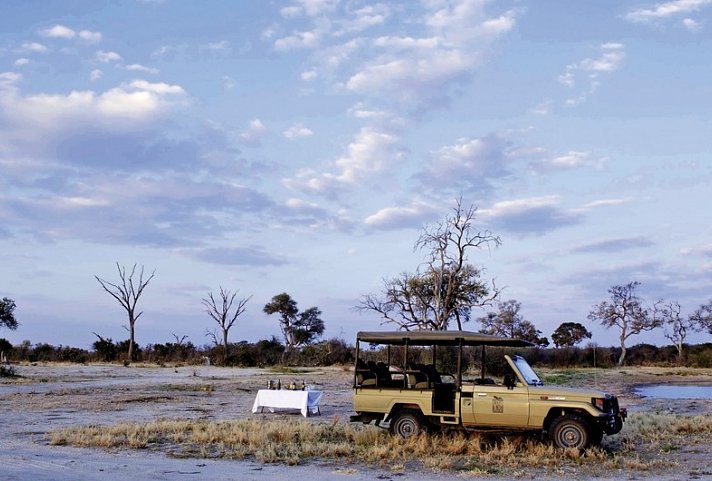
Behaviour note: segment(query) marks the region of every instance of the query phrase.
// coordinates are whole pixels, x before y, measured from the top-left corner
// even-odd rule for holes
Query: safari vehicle
[[[600,443],[603,434],[612,435],[620,432],[627,412],[620,408],[616,397],[599,391],[546,386],[524,358],[518,355],[505,355],[507,368],[500,383],[485,375],[485,346],[514,347],[528,347],[533,345],[526,341],[464,331],[399,331],[394,332],[359,332],[357,336],[353,391],[353,409],[357,414],[350,417],[353,422],[374,423],[378,426],[388,427],[393,434],[408,437],[424,431],[440,431],[455,430],[538,431],[549,437],[557,447],[582,449]],[[481,352],[481,366],[479,378],[463,379],[463,350],[468,349],[479,355],[478,346]],[[444,373],[436,369],[437,349],[443,348],[456,355],[455,373]],[[424,355],[428,347],[431,351],[431,363],[427,365],[408,361]],[[374,352],[387,356],[386,362],[367,361],[363,358],[373,357]],[[368,343],[378,351],[362,351],[360,343]]]

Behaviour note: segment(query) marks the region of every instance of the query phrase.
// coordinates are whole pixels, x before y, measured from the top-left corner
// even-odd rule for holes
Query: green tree
[[[127,275],[125,267],[121,266],[117,261],[116,265],[120,279],[120,283],[115,284],[95,276],[95,278],[104,290],[120,303],[120,304],[126,311],[129,322],[128,360],[133,362],[135,354],[134,352],[135,340],[135,323],[142,314],[142,311],[137,312],[136,307],[138,301],[146,288],[155,275],[155,269],[148,277],[144,279],[144,267],[142,266],[137,279],[133,278],[136,274],[136,264],[134,264],[131,272]]]
[[[520,313],[521,307],[521,303],[515,300],[509,300],[504,302],[500,302],[496,313],[490,312],[486,316],[479,319],[482,326],[481,332],[489,334],[526,340],[542,347],[546,346],[550,343],[547,338],[541,336],[541,331],[537,330],[533,323],[525,319]]]
[[[712,335],[712,298],[708,303],[700,306],[690,317],[695,324],[699,330],[706,330]]]
[[[239,291],[232,292],[224,290],[221,285],[219,294],[220,298],[218,302],[212,292],[209,293],[207,298],[202,298],[202,303],[205,308],[207,313],[213,320],[217,322],[222,334],[223,356],[223,364],[227,364],[228,354],[228,348],[229,344],[228,339],[229,332],[237,320],[239,316],[245,312],[247,303],[252,296],[235,300],[238,292]]]
[[[282,355],[282,363],[284,363],[287,356],[295,349],[308,344],[319,338],[323,334],[325,327],[323,320],[321,318],[321,311],[316,307],[312,307],[300,313],[296,303],[288,293],[281,293],[273,297],[271,301],[264,306],[263,310],[267,315],[279,314],[279,319],[280,327],[284,337],[286,348]]]
[[[118,352],[116,344],[109,338],[104,338],[98,334],[94,333],[95,336],[99,339],[92,344],[93,348],[96,353],[101,357],[103,361],[110,362],[116,359]]]
[[[501,244],[500,238],[487,231],[476,231],[474,226],[477,210],[474,206],[464,207],[460,198],[450,214],[440,223],[424,227],[414,249],[427,252],[423,267],[412,274],[406,272],[395,278],[385,279],[382,293],[363,296],[357,306],[360,311],[368,310],[377,312],[386,322],[395,324],[404,329],[447,330],[452,323],[456,324],[458,330],[462,330],[463,323],[470,321],[472,308],[487,306],[498,296],[499,291],[494,283],[490,284],[482,279],[483,269],[477,267],[469,262],[469,253],[474,250],[496,247]]]
[[[556,347],[573,347],[584,339],[589,339],[593,336],[586,328],[586,327],[579,323],[569,322],[565,322],[559,325],[552,335],[552,339]]]
[[[626,341],[632,336],[660,327],[661,321],[650,315],[649,311],[643,305],[641,300],[635,293],[636,288],[641,284],[637,280],[624,285],[614,285],[608,291],[611,297],[610,301],[603,301],[599,304],[594,306],[588,316],[591,321],[600,322],[604,327],[609,328],[616,326],[620,332],[619,336],[621,352],[618,362],[619,367],[624,364],[627,350]]]
[[[6,327],[12,330],[17,329],[19,324],[14,315],[14,311],[16,307],[15,301],[9,298],[5,297],[0,300],[0,327]]]

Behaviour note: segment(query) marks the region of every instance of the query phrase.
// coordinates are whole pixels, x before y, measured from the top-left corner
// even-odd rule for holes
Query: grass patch
[[[144,423],[124,423],[113,426],[74,427],[50,433],[50,444],[110,448],[153,449],[178,457],[238,459],[252,459],[265,463],[300,464],[316,460],[331,460],[342,465],[368,464],[390,469],[394,466],[408,466],[408,470],[420,469],[478,474],[506,474],[529,468],[539,468],[558,473],[572,472],[583,469],[592,473],[604,473],[612,469],[647,471],[671,466],[673,462],[667,456],[683,445],[712,443],[712,419],[706,416],[688,417],[670,414],[631,414],[622,434],[604,440],[604,445],[581,452],[574,450],[561,451],[531,435],[498,436],[460,433],[423,435],[405,440],[374,427],[347,423],[335,419],[331,422],[316,422],[285,417],[275,419],[253,418],[219,422],[203,420],[160,420]]]

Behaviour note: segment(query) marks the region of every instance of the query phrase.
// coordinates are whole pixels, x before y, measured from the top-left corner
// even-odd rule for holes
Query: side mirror
[[[515,375],[510,373],[505,375],[503,381],[504,386],[508,388],[509,389],[513,389],[516,385],[516,379]]]

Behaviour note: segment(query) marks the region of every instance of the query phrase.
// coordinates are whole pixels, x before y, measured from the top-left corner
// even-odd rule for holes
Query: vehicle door
[[[513,385],[507,386],[503,384],[475,385],[472,394],[472,416],[474,424],[484,426],[519,427],[527,426],[529,418],[529,391],[527,386],[518,381]]]

